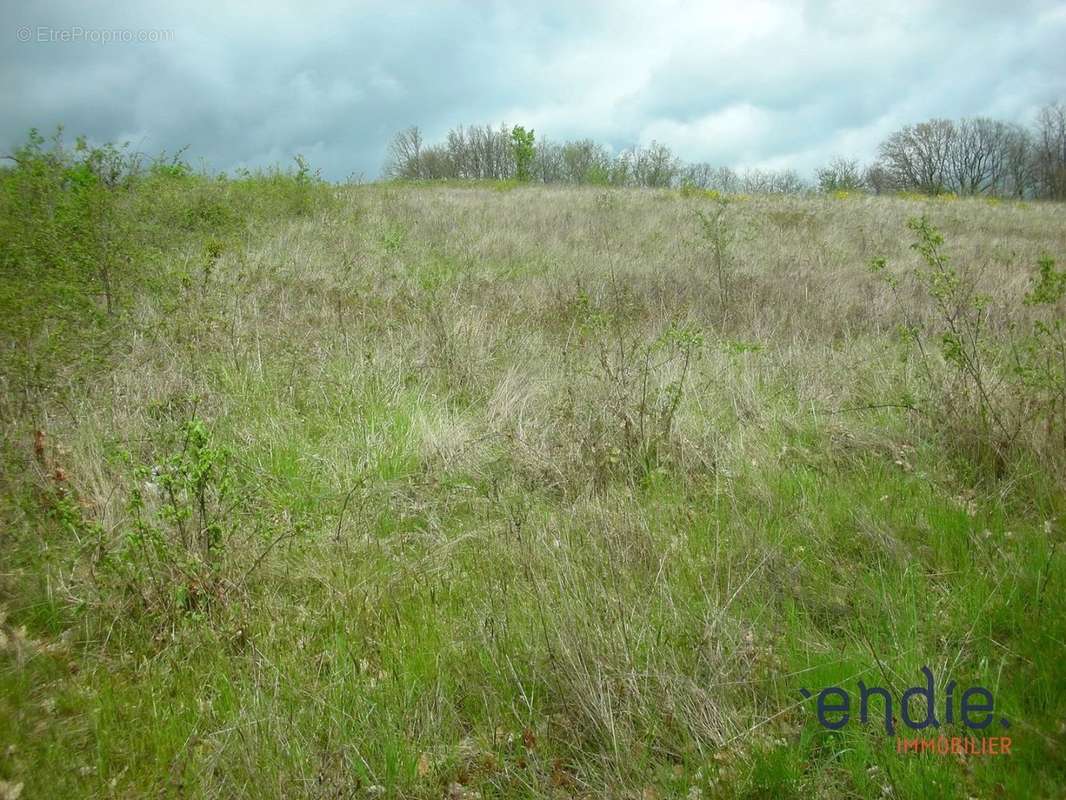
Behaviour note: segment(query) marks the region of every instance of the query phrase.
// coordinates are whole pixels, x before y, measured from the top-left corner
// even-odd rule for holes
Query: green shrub
[[[1055,270],[1055,261],[1048,256],[1039,259],[1037,275],[1033,278],[1033,286],[1022,301],[1040,314],[1033,322],[1031,329],[1014,348],[1015,372],[1028,393],[1032,396],[1043,423],[1048,446],[1058,448],[1060,455],[1066,452],[1066,325],[1063,321],[1062,305],[1066,290],[1066,271]]]
[[[12,157],[15,167],[4,174],[2,186],[3,237],[0,241],[0,262],[8,273],[43,281],[58,280],[88,287],[95,283],[96,291],[104,296],[108,313],[114,311],[119,270],[131,259],[132,241],[123,208],[139,170],[139,159],[110,144],[95,148],[79,137],[72,152],[64,147],[60,130],[46,147],[44,138],[35,130]]]
[[[567,369],[572,372],[566,388],[563,418],[577,427],[573,435],[595,477],[601,482],[616,474],[631,480],[641,480],[671,460],[676,415],[691,377],[692,362],[699,357],[705,341],[702,331],[695,326],[673,322],[652,339],[628,326],[627,303],[623,289],[604,307],[597,307],[586,292],[580,292],[574,302],[573,313],[580,332],[580,349],[590,349],[595,357],[567,361]],[[590,395],[596,399],[592,405],[580,401],[579,395]]]
[[[700,225],[700,230],[711,254],[718,283],[720,299],[724,306],[729,300],[731,277],[732,247],[737,237],[737,230],[730,224],[726,214],[728,203],[727,199],[716,194],[712,211],[697,210],[696,215]]]
[[[917,411],[974,462],[998,476],[1003,474],[1013,457],[1027,446],[1041,457],[1059,459],[1066,450],[1066,381],[1063,374],[1066,346],[1061,320],[1053,314],[1066,291],[1066,273],[1057,272],[1050,257],[1041,260],[1033,288],[1019,304],[1004,300],[993,310],[993,298],[976,290],[976,277],[971,270],[955,268],[944,251],[944,239],[924,216],[907,222],[916,237],[912,247],[921,257],[921,266],[902,278],[887,271],[885,258],[874,258],[870,267],[889,287],[904,321],[900,333],[909,355],[917,360],[917,393],[906,396],[904,404]],[[1049,309],[1048,316],[1034,319],[1031,331],[1020,335],[1017,320],[1024,315],[1025,305]],[[915,307],[903,299],[912,293],[902,289],[917,290],[928,300],[928,309]],[[1002,328],[993,327],[993,319],[1011,320]],[[1042,439],[1032,433],[1041,429],[1047,433]]]
[[[154,465],[141,465],[135,469],[133,483],[128,492],[129,527],[104,565],[138,599],[142,609],[151,613],[204,612],[221,593],[223,555],[231,528],[227,514],[234,492],[230,469],[231,457],[226,448],[215,445],[203,421],[193,416],[182,426],[170,452]]]
[[[8,388],[36,391],[56,383],[59,364],[84,372],[106,353],[112,322],[137,275],[133,268],[139,249],[133,213],[135,189],[141,173],[139,158],[114,145],[92,146],[80,138],[72,149],[64,145],[61,129],[48,141],[33,129],[25,143],[13,151],[11,166],[0,171],[0,330],[0,365],[12,382]]]
[[[697,198],[711,200],[717,202],[726,202],[724,195],[716,189],[706,189],[702,188],[690,180],[685,180],[678,191],[683,198]]]

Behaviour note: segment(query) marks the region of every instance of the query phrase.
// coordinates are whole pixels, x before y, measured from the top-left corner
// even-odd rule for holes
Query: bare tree
[[[562,148],[561,153],[564,180],[573,183],[606,182],[611,158],[604,147],[590,139],[583,139],[565,143]]]
[[[1011,124],[1008,129],[1005,145],[1005,160],[1003,174],[1002,194],[1019,198],[1023,198],[1032,192],[1036,179],[1035,147],[1033,137],[1029,130],[1017,124]]]
[[[865,188],[865,182],[857,161],[837,156],[829,164],[817,171],[818,189],[823,192],[846,191],[855,191]]]
[[[638,148],[633,151],[633,177],[638,186],[657,188],[663,188],[671,186],[680,171],[680,164],[678,160],[666,145],[653,141],[645,148]]]
[[[740,178],[740,183],[744,192],[752,194],[781,194],[798,193],[805,188],[802,180],[794,170],[771,170],[754,168],[745,171]]]
[[[536,145],[532,172],[535,179],[545,183],[556,183],[564,181],[564,169],[563,148],[560,144],[543,139]]]
[[[897,187],[937,195],[947,190],[949,183],[949,156],[955,133],[955,125],[948,119],[934,119],[927,122],[907,126],[890,136],[880,147],[881,161]]]
[[[385,177],[396,178],[415,179],[427,177],[423,173],[421,161],[423,138],[419,128],[414,125],[397,133],[390,144],[388,150],[388,158],[384,170]]]
[[[459,177],[455,164],[447,147],[443,145],[436,145],[423,149],[421,156],[421,167],[424,179],[454,179]]]
[[[718,167],[714,170],[709,187],[724,193],[737,193],[740,189],[740,181],[736,173],[731,167]]]
[[[1005,123],[987,118],[963,119],[954,126],[954,134],[949,142],[948,155],[950,186],[960,194],[969,195],[997,193],[1003,182],[1007,157],[1007,144],[1009,129]]]
[[[787,194],[793,194],[801,192],[807,188],[799,174],[794,169],[783,169],[772,172],[772,190],[774,193]]]
[[[1054,160],[1037,158],[1038,147],[1033,135],[1020,125],[980,117],[954,121],[938,119],[902,128],[880,145],[880,161],[866,170],[866,183],[877,193],[901,190],[917,191],[930,194],[953,191],[966,195],[990,194],[1023,197],[1032,194],[1037,180],[1038,164]],[[1044,114],[1038,130],[1051,129],[1050,139],[1054,140],[1055,114]]]
[[[514,177],[515,167],[509,129],[502,123],[499,128],[495,129],[488,125],[480,126],[459,126],[448,133],[446,147],[457,178],[469,179],[491,179],[498,180]]]
[[[697,162],[682,166],[679,177],[683,186],[692,186],[703,189],[710,189],[713,178],[715,168],[710,164],[705,162]]]
[[[899,188],[890,169],[882,162],[875,162],[867,167],[863,174],[863,178],[864,182],[874,193],[879,195],[891,193]]]
[[[609,166],[609,181],[612,185],[619,186],[626,186],[631,185],[633,181],[634,167],[633,150],[622,150],[611,162]]]
[[[1066,199],[1066,105],[1056,102],[1041,108],[1037,119],[1035,134],[1035,164],[1036,180],[1040,196],[1047,199],[1060,200]]]

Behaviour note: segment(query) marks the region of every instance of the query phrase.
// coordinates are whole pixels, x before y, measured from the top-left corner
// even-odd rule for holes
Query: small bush
[[[1063,320],[1062,306],[1066,290],[1066,271],[1056,270],[1054,260],[1045,255],[1039,261],[1032,288],[1025,296],[1023,303],[1039,312],[1030,329],[1013,348],[1015,360],[1015,372],[1025,389],[1033,398],[1034,406],[1041,418],[1049,447],[1057,448],[1060,454],[1066,454],[1066,325]]]
[[[35,129],[12,157],[16,167],[4,173],[2,185],[2,232],[0,258],[5,270],[34,278],[95,288],[104,297],[108,313],[114,312],[119,271],[131,260],[132,243],[127,218],[122,214],[125,199],[139,172],[139,159],[110,144],[95,148],[79,137],[73,150],[65,148],[60,129],[47,147],[44,139]]]
[[[628,327],[624,297],[617,297],[605,308],[597,308],[588,294],[581,291],[574,302],[574,313],[581,335],[581,349],[591,349],[595,358],[566,363],[571,373],[567,386],[564,417],[578,427],[572,439],[578,442],[587,463],[601,482],[615,474],[639,481],[670,461],[676,415],[691,376],[692,362],[699,357],[704,344],[703,332],[692,325],[673,323],[652,339]]]
[[[908,227],[916,234],[912,247],[921,257],[921,266],[902,278],[887,271],[885,258],[874,259],[870,267],[890,287],[904,322],[899,332],[910,356],[917,360],[918,392],[904,400],[979,465],[989,468],[997,476],[1002,474],[1024,444],[1043,457],[1060,458],[1066,450],[1066,381],[1063,374],[1066,340],[1060,319],[1053,313],[1066,291],[1066,273],[1056,271],[1052,259],[1042,258],[1032,290],[1014,307],[1004,300],[993,315],[993,298],[975,290],[975,275],[969,270],[956,268],[945,253],[943,237],[924,216],[909,220]],[[1020,334],[1017,322],[1010,323],[1005,331],[992,329],[993,318],[1019,319],[1025,305],[1047,309],[1049,314],[1033,321],[1031,331]],[[913,307],[904,300],[907,281],[929,301],[928,309]],[[1047,434],[1042,440],[1033,436],[1032,432],[1042,428]],[[1054,432],[1063,437],[1055,448]]]
[[[79,138],[73,148],[65,146],[61,129],[47,142],[35,129],[11,157],[14,166],[0,170],[0,372],[11,377],[10,390],[42,391],[60,381],[57,369],[62,364],[73,372],[86,373],[106,355],[110,343],[108,331],[141,274],[134,268],[141,246],[132,209],[136,202],[135,188],[141,174],[139,158],[114,145],[94,146]]]
[[[205,611],[224,591],[221,567],[230,529],[226,512],[235,492],[230,470],[231,456],[225,448],[215,445],[203,421],[194,417],[182,426],[170,452],[156,464],[137,466],[128,495],[127,510],[130,524],[108,562],[113,575],[133,593],[144,610],[154,614]]]
[[[721,302],[725,305],[729,301],[731,278],[732,248],[737,238],[737,231],[726,215],[728,200],[716,195],[714,208],[709,212],[697,210],[696,215],[699,221],[702,235],[709,248],[716,274]]]
[[[709,200],[716,202],[725,202],[727,198],[720,191],[713,189],[704,189],[700,187],[692,181],[685,181],[680,187],[679,192],[682,197],[687,199],[694,198]]]
[[[218,233],[234,229],[242,223],[241,216],[235,208],[223,184],[213,185],[209,183],[201,187],[193,196],[190,203],[181,211],[180,226],[184,231],[203,233]]]

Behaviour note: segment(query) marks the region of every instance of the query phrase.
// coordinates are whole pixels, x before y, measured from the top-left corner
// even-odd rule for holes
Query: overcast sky
[[[58,124],[96,140],[128,141],[148,154],[188,146],[191,162],[219,169],[287,162],[299,151],[331,179],[378,176],[389,138],[398,129],[417,123],[431,142],[460,122],[522,123],[553,140],[589,136],[615,149],[656,140],[670,145],[682,158],[738,167],[794,167],[806,176],[836,153],[869,159],[883,136],[904,124],[938,116],[986,115],[1029,123],[1040,104],[1066,97],[1066,2],[985,1],[929,3],[900,0],[828,2],[598,2],[575,0],[528,2],[248,2],[53,2],[2,0],[0,152],[8,152],[32,126],[48,133]]]

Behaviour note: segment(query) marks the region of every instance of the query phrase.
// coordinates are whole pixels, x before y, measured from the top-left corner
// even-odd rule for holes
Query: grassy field
[[[1042,255],[1066,260],[1066,210],[1061,205],[849,195],[721,198],[698,192],[398,184],[332,186],[284,174],[223,180],[158,171],[110,204],[107,253],[124,246],[105,278],[48,271],[42,253],[56,241],[12,228],[3,293],[3,464],[0,554],[0,796],[51,797],[775,798],[1052,798],[1066,793],[1066,493],[1058,369],[1037,332],[1063,318],[1061,298],[1030,304]],[[829,731],[800,689],[920,686],[925,665],[942,685],[987,686],[1014,742],[1010,756],[900,754],[878,718]],[[978,368],[941,346],[954,324]],[[1017,366],[1031,351],[1045,368],[1041,384]],[[941,258],[960,270],[954,285],[935,280]],[[932,735],[971,735],[957,724]]]

